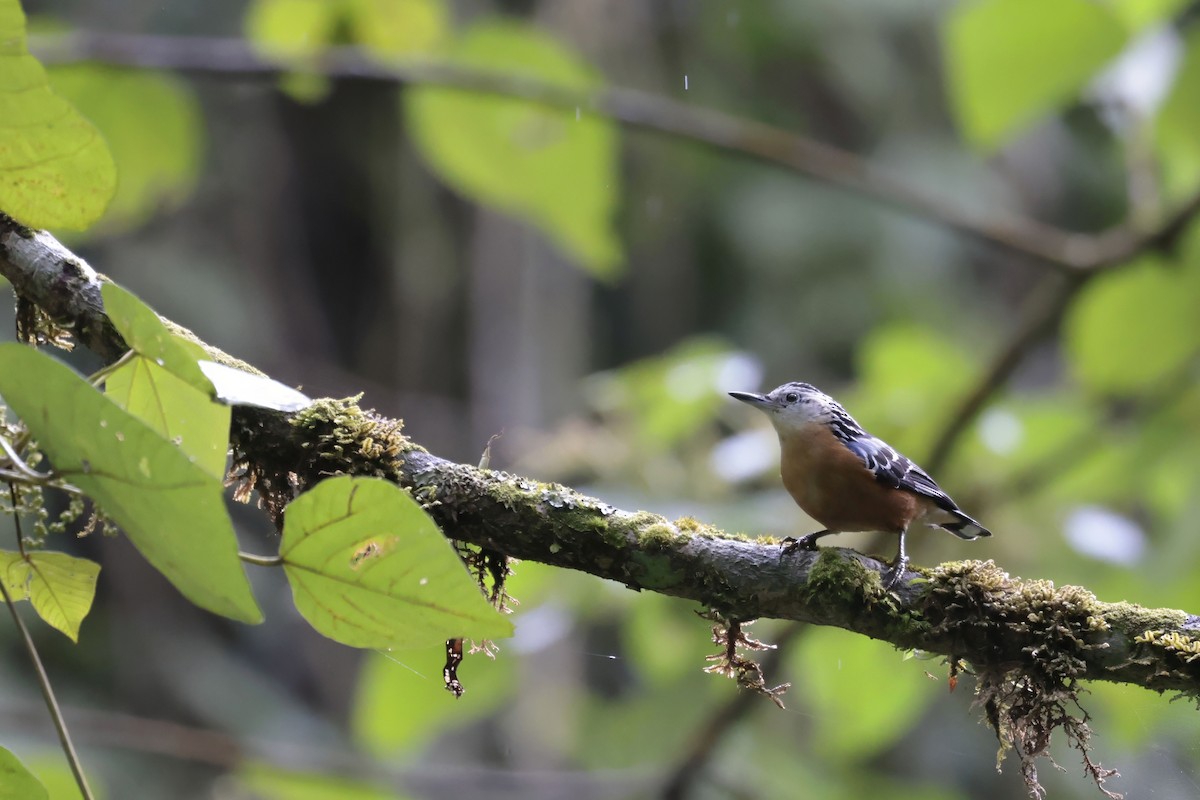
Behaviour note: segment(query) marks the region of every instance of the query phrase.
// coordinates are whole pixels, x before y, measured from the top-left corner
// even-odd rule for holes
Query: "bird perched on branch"
[[[913,523],[939,527],[967,540],[992,534],[960,509],[924,470],[880,439],[867,433],[840,404],[808,383],[789,382],[764,395],[747,392],[730,392],[731,396],[766,413],[778,434],[781,450],[781,474],[783,485],[801,509],[826,529],[805,536],[789,544],[789,549],[815,550],[818,538],[839,532],[878,531],[897,533],[900,545],[886,582],[888,589],[902,577],[908,563],[904,538]]]

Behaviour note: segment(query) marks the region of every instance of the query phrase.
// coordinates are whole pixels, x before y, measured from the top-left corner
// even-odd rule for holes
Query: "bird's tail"
[[[981,537],[990,537],[992,533],[975,520],[959,510],[955,509],[946,511],[953,518],[951,521],[935,523],[940,527],[965,540],[969,540]]]

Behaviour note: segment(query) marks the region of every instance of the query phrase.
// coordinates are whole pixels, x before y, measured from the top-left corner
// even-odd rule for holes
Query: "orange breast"
[[[849,450],[823,425],[815,423],[781,437],[781,475],[785,488],[803,510],[827,529],[834,531],[880,531],[899,532],[906,529],[921,509],[920,499],[912,492],[888,487],[878,481],[858,456]]]

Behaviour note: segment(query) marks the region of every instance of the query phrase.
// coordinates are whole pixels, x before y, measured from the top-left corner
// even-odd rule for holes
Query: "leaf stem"
[[[271,556],[265,556],[239,551],[238,556],[242,561],[259,566],[270,567],[281,566],[285,563],[283,557],[279,555]]]
[[[9,482],[12,511],[15,522],[16,538],[18,549],[23,559],[28,561],[28,557],[25,551],[23,536],[20,527],[19,520],[18,497],[14,482]]]
[[[82,494],[81,490],[65,481],[58,475],[53,472],[42,473],[35,470],[19,456],[17,451],[25,445],[15,445],[0,435],[0,446],[15,470],[10,470],[0,466],[0,481],[8,482],[11,487],[16,483],[54,488],[72,494]],[[27,436],[18,437],[18,442]]]
[[[130,349],[114,362],[104,366],[91,375],[88,379],[93,386],[98,387],[101,383],[106,381],[109,376],[136,357],[138,354],[135,350]]]
[[[29,480],[41,484],[50,482],[55,478],[52,474],[39,472],[30,467],[20,456],[12,445],[4,438],[0,435],[0,449],[2,449],[15,469]]]
[[[44,699],[57,732],[63,750],[84,800],[94,800],[95,796],[88,783],[49,679],[32,638],[17,609],[4,580],[0,579],[0,593],[9,609],[35,670]],[[17,531],[18,542],[22,536],[20,529],[20,519],[14,507],[14,521]]]

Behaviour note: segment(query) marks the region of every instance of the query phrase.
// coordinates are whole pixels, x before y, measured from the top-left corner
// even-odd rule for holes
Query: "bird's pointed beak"
[[[767,396],[760,394],[748,392],[734,391],[728,393],[734,398],[740,401],[759,408],[770,407],[773,403]]]

